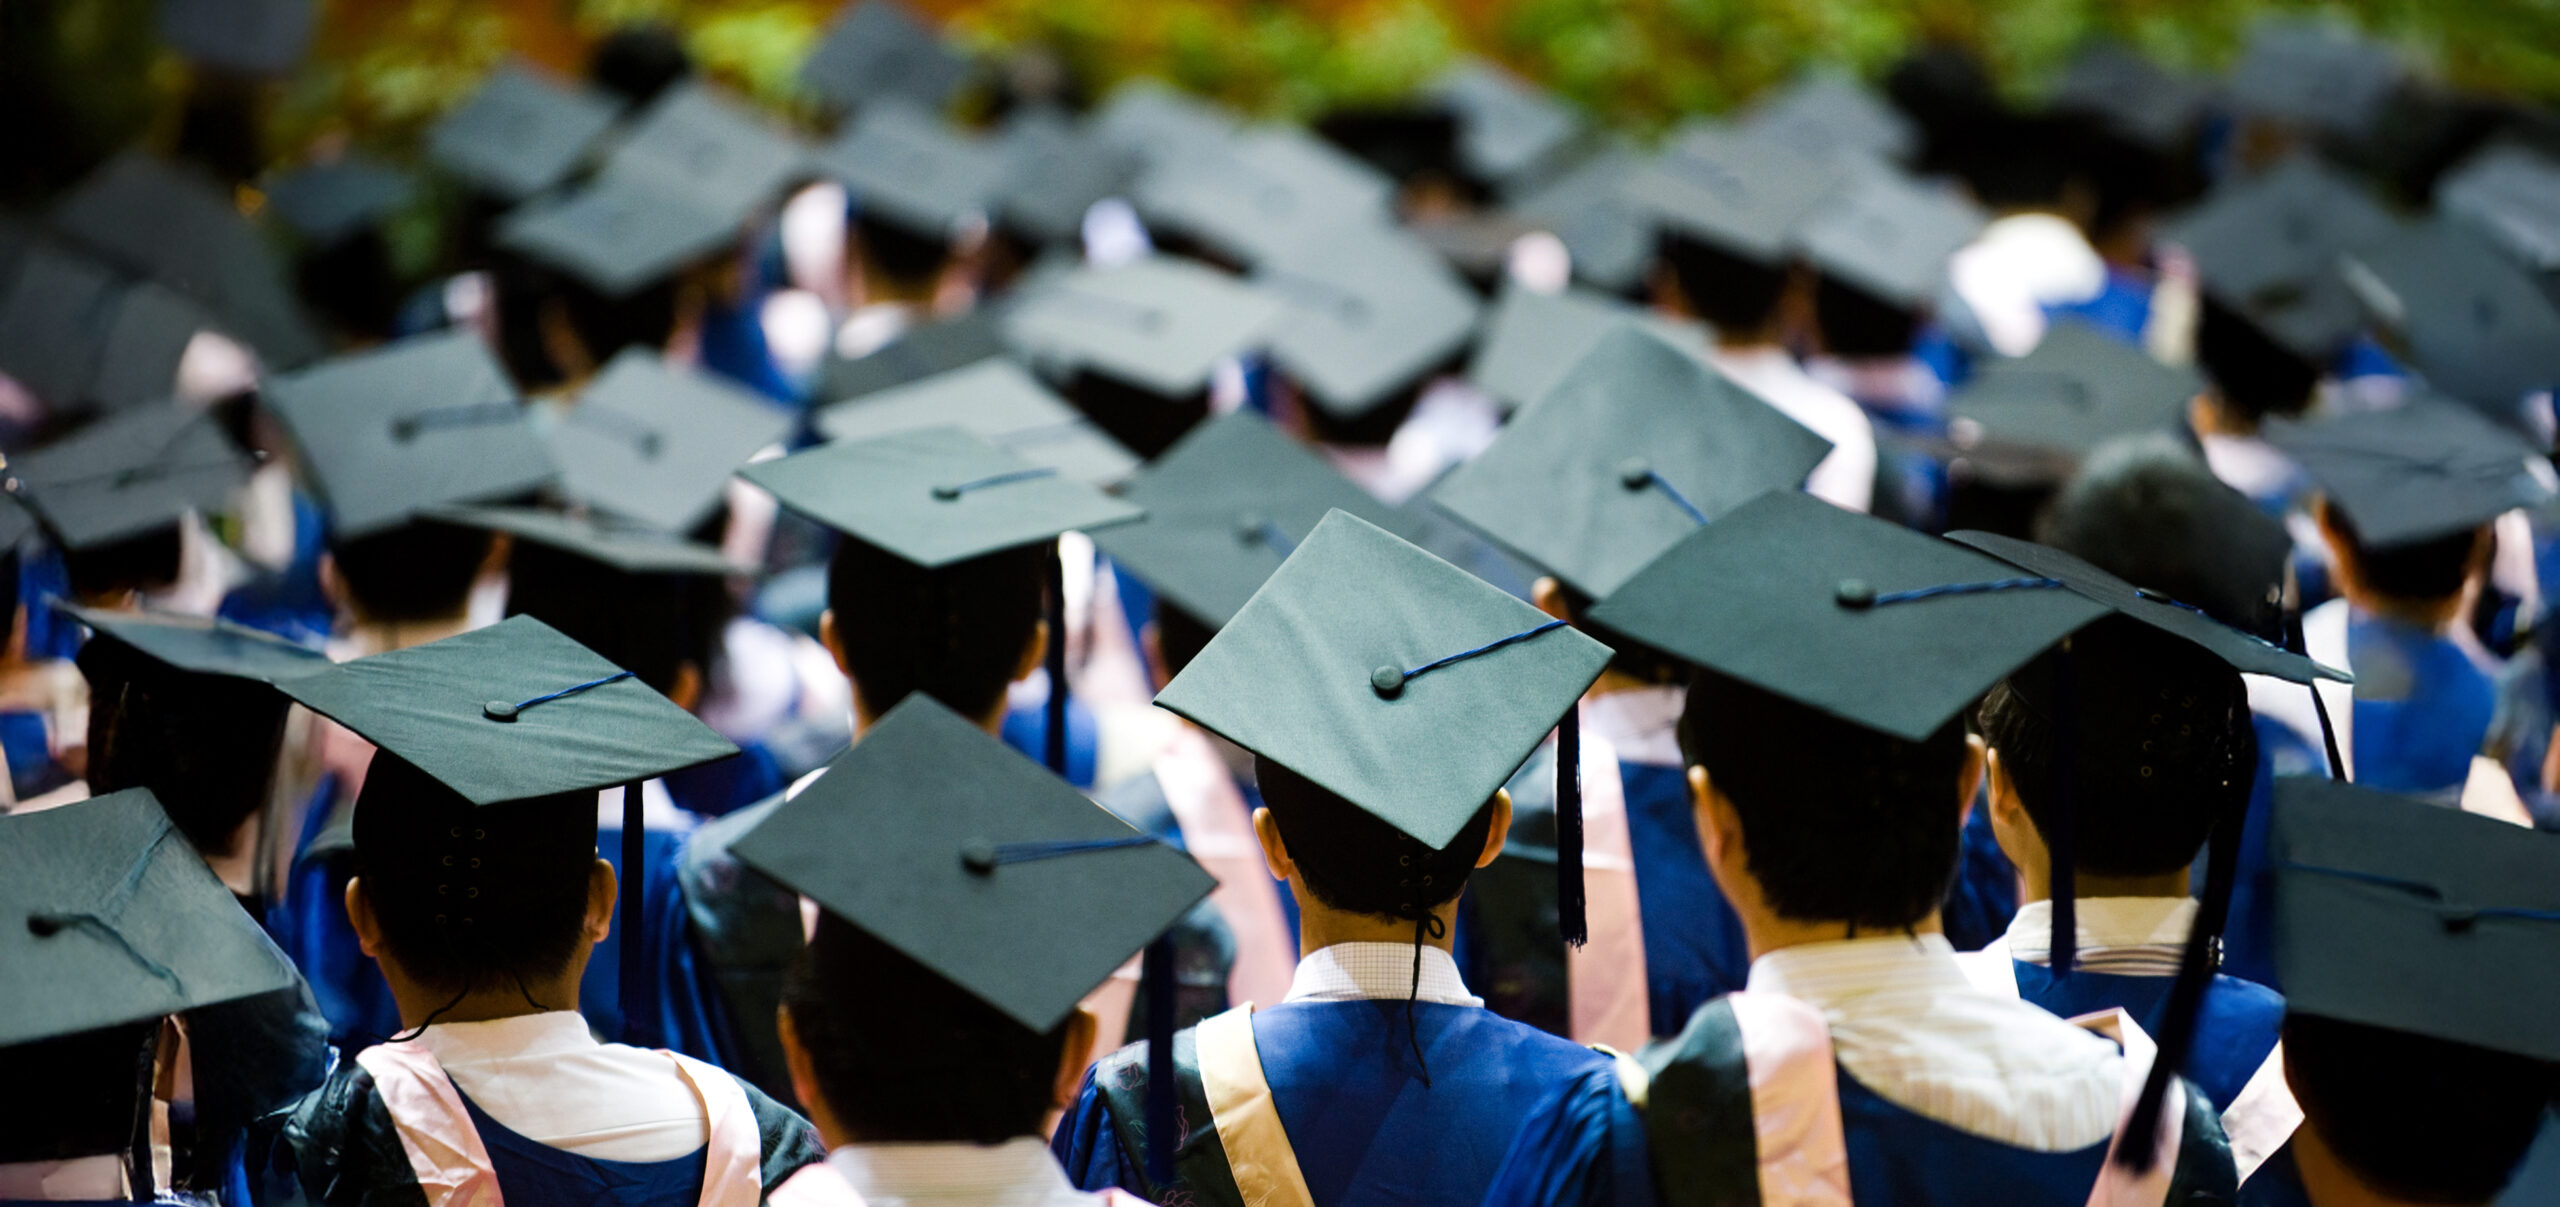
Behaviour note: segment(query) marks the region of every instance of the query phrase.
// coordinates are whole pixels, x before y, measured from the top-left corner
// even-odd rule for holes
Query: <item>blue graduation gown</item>
[[[2349,663],[2357,678],[2353,708],[2354,765],[2358,784],[2388,791],[2420,795],[2459,792],[2489,729],[2496,703],[2495,682],[2458,645],[2436,633],[2357,612],[2350,615],[2348,630]]]
[[[623,938],[619,933],[595,947],[580,986],[579,1011],[598,1032],[637,1046],[667,1049],[728,1069],[739,1067],[748,1057],[710,969],[697,952],[680,881],[680,868],[689,835],[650,830],[643,835],[643,875],[636,881],[623,873],[621,831],[603,828],[598,834],[598,850],[614,865],[624,892],[640,891],[645,924],[641,950],[646,992],[635,1016],[620,999]]]
[[[1707,868],[1683,768],[1621,761],[1620,768],[1643,930],[1651,1034],[1660,1037],[1675,1035],[1689,1016],[1709,999],[1744,986],[1751,958],[1739,921]]]
[[[511,1200],[561,1207],[688,1207],[699,1200],[708,1164],[708,1147],[664,1161],[636,1162],[585,1157],[524,1137],[487,1114],[457,1087],[457,1093],[485,1148],[502,1193]]]
[[[2228,975],[2217,975],[2208,986],[2199,1010],[2195,1034],[2182,1073],[2203,1091],[2218,1112],[2228,1109],[2252,1076],[2261,1068],[2279,1040],[2285,1000],[2272,989]],[[2045,965],[2012,960],[2021,997],[2064,1019],[2121,1007],[2149,1033],[2158,1035],[2173,977],[2107,974],[2081,969],[2059,978]]]

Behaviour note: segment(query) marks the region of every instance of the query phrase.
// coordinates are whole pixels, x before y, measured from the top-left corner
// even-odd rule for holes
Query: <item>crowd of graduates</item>
[[[505,64],[412,147],[261,148],[257,106],[308,48],[312,5],[164,2],[160,32],[186,69],[185,114],[0,231],[0,1201],[257,1204],[1686,1204],[2553,1204],[2560,1196],[2560,683],[2546,649],[2560,595],[2560,121],[2523,103],[2456,92],[2343,26],[2271,21],[2220,79],[2092,44],[2047,94],[2020,100],[1957,49],[1920,49],[1875,82],[1817,68],[1746,108],[1638,139],[1486,61],[1464,61],[1409,97],[1278,125],[1140,80],[1095,96],[1041,54],[981,62],[895,0],[855,0],[805,63],[797,113],[765,113],[699,72],[667,29],[615,30],[576,77]],[[434,271],[404,269],[392,227],[427,194],[449,202]]]

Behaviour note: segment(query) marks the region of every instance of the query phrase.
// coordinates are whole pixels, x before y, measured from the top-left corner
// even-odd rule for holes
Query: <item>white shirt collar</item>
[[[486,1021],[432,1024],[417,1038],[446,1069],[498,1059],[516,1060],[559,1056],[604,1046],[591,1034],[584,1016],[573,1010],[557,1010]]]
[[[2197,901],[2182,897],[2100,897],[2075,900],[2075,943],[2077,964],[2094,972],[2122,975],[2175,976],[2184,947],[2199,909]],[[2053,902],[2046,900],[2022,904],[2006,933],[2006,946],[2011,959],[2036,964],[2049,963]]]
[[[981,1204],[990,1207],[1031,1207],[1088,1202],[1092,1198],[1075,1190],[1042,1140],[1024,1135],[994,1146],[963,1143],[857,1144],[834,1149],[827,1165],[852,1185],[870,1207],[901,1207],[906,1204]]]
[[[1676,727],[1685,706],[1685,690],[1676,686],[1657,686],[1610,691],[1586,698],[1581,719],[1587,731],[1609,741],[1621,762],[1658,766],[1681,766],[1683,761],[1678,748]]]
[[[1284,1001],[1315,1001],[1402,1000],[1410,996],[1419,1002],[1480,1007],[1483,1000],[1469,993],[1449,952],[1421,944],[1418,989],[1415,974],[1416,944],[1385,942],[1349,942],[1327,946],[1301,958]]]

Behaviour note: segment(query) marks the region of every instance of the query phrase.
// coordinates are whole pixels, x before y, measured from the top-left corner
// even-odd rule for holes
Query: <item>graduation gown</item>
[[[1174,1049],[1183,1122],[1172,1185],[1154,1186],[1146,1179],[1144,1113],[1147,1061],[1143,1045],[1124,1049],[1089,1071],[1076,1102],[1055,1134],[1053,1149],[1073,1182],[1089,1191],[1117,1185],[1152,1201],[1240,1205],[1473,1207],[1532,1108],[1582,1074],[1607,1066],[1608,1056],[1471,1006],[1425,1002],[1412,1006],[1429,1079],[1414,1065],[1403,1000],[1295,1001],[1259,1011],[1239,1008],[1176,1034]]]

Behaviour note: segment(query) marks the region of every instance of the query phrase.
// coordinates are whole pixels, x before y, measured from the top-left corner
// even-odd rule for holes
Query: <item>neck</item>
[[[2317,1207],[2417,1207],[2416,1201],[2393,1197],[2367,1186],[2352,1173],[2324,1141],[2315,1127],[2306,1122],[2295,1131],[2290,1147],[2307,1197]]]
[[[852,693],[853,701],[854,740],[858,742],[862,734],[869,731],[884,714],[866,705],[857,682]],[[989,712],[972,720],[977,727],[991,736],[1001,738],[1003,721],[1009,710],[1009,692],[1002,696]]]
[[[385,965],[385,978],[392,988],[404,1029],[415,1030],[432,1022],[436,1024],[487,1022],[577,1008],[580,980],[587,960],[579,958],[570,975],[528,982],[521,987],[511,979],[498,987],[476,988],[456,1002],[449,991],[432,990],[396,975]]]
[[[2447,629],[2461,613],[2463,597],[2459,595],[2447,598],[2417,599],[2385,595],[2364,589],[2350,579],[2341,583],[2341,590],[2358,610],[2376,618],[2438,633]]]
[[[2190,896],[2190,875],[2185,869],[2157,874],[2137,876],[2104,875],[2083,870],[2075,874],[2075,897],[2083,899],[2128,897],[2141,898],[2185,898]],[[2049,871],[2043,867],[2027,868],[2021,867],[2021,903],[2051,900],[2052,896]]]
[[[1943,933],[1940,913],[1934,910],[1908,929],[1861,928],[1845,921],[1802,921],[1784,918],[1765,911],[1740,912],[1751,958],[1756,960],[1772,952],[1793,947],[1855,939]]]
[[[1339,911],[1323,904],[1293,879],[1290,886],[1300,910],[1300,954],[1302,958],[1326,947],[1351,942],[1410,944],[1416,941],[1417,925],[1414,921]],[[1440,926],[1422,929],[1422,942],[1445,952],[1453,950],[1453,931],[1457,902],[1455,898],[1431,912]]]
[[[1718,329],[1715,340],[1718,352],[1743,353],[1780,349],[1779,323],[1774,318],[1755,328],[1728,330]]]

